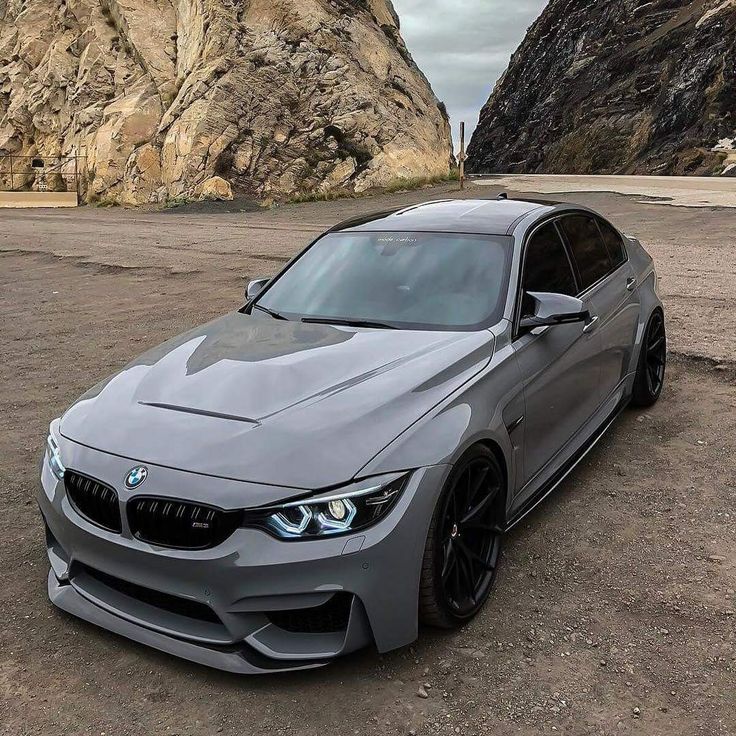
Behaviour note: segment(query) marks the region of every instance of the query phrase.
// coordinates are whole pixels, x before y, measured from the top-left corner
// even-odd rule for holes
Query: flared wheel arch
[[[435,521],[445,517],[440,512],[446,492],[454,493],[452,480],[459,468],[482,459],[483,454],[473,460],[468,457],[480,452],[492,455],[496,465],[499,491],[498,501],[502,504],[498,511],[498,521],[499,531],[497,537],[496,555],[500,554],[502,541],[508,516],[508,503],[509,497],[507,464],[502,448],[492,440],[482,438],[465,446],[452,463],[450,473],[446,478],[442,493],[438,499],[433,520],[428,531],[428,543],[436,534]],[[482,605],[473,613],[455,618],[443,605],[439,605],[437,594],[439,592],[434,545],[425,549],[422,572],[422,580],[420,588],[419,613],[420,623],[441,628],[454,628],[474,617]],[[429,580],[425,580],[426,569],[434,570]],[[492,588],[495,571],[488,585]],[[494,562],[492,566],[497,567],[498,562]],[[483,602],[488,593],[483,594]]]

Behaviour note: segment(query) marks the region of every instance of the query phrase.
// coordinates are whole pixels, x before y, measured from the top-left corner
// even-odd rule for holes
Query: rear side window
[[[594,218],[584,215],[572,215],[562,219],[561,223],[571,248],[581,281],[581,288],[585,290],[612,271],[613,264]]]
[[[527,248],[524,268],[523,289],[525,293],[522,305],[522,313],[526,316],[533,312],[533,300],[526,296],[526,292],[547,292],[564,294],[570,296],[574,296],[577,290],[573,272],[563,244],[554,224],[550,223],[536,232],[529,242]]]
[[[598,220],[599,225],[603,239],[608,250],[612,262],[613,268],[617,268],[627,260],[627,257],[624,244],[621,236],[609,223],[603,220]]]

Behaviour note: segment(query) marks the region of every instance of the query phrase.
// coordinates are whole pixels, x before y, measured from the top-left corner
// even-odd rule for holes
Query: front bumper
[[[127,528],[124,505],[133,494],[120,483],[133,462],[103,453],[66,441],[66,464],[117,489],[123,518],[122,533],[109,532],[88,522],[72,508],[63,486],[43,463],[38,500],[47,530],[47,545],[51,569],[47,585],[51,601],[67,612],[146,645],[209,666],[243,674],[311,668],[374,642],[381,652],[411,643],[418,636],[417,606],[421,562],[428,527],[448,466],[433,466],[415,471],[395,508],[378,525],[349,536],[287,543],[256,529],[237,529],[226,541],[212,549],[193,551],[161,548],[135,539]],[[177,497],[162,490],[176,487],[182,472],[155,467],[156,486],[145,491]],[[218,479],[201,478],[208,499]]]

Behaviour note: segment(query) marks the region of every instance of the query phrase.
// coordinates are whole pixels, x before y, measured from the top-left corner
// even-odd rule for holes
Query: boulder
[[[398,18],[389,0],[250,0],[246,4],[220,0],[9,0],[0,3],[0,154],[36,152],[40,155],[86,155],[84,189],[90,198],[132,205],[183,197],[238,195],[280,199],[297,193],[342,190],[360,191],[400,177],[426,177],[447,175],[452,153],[449,123],[443,109],[401,40]]]
[[[221,177],[217,176],[208,179],[197,187],[197,195],[199,200],[210,200],[229,201],[233,200],[233,193],[230,183]]]

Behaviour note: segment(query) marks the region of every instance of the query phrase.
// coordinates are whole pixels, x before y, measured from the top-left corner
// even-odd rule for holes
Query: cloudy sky
[[[450,113],[456,147],[459,136],[459,121],[466,120],[467,141],[477,122],[480,109],[487,99],[495,83],[507,66],[510,56],[522,40],[527,29],[540,13],[548,0],[401,0],[392,0],[401,20],[402,35],[415,60],[430,81],[438,98],[444,101]]]

